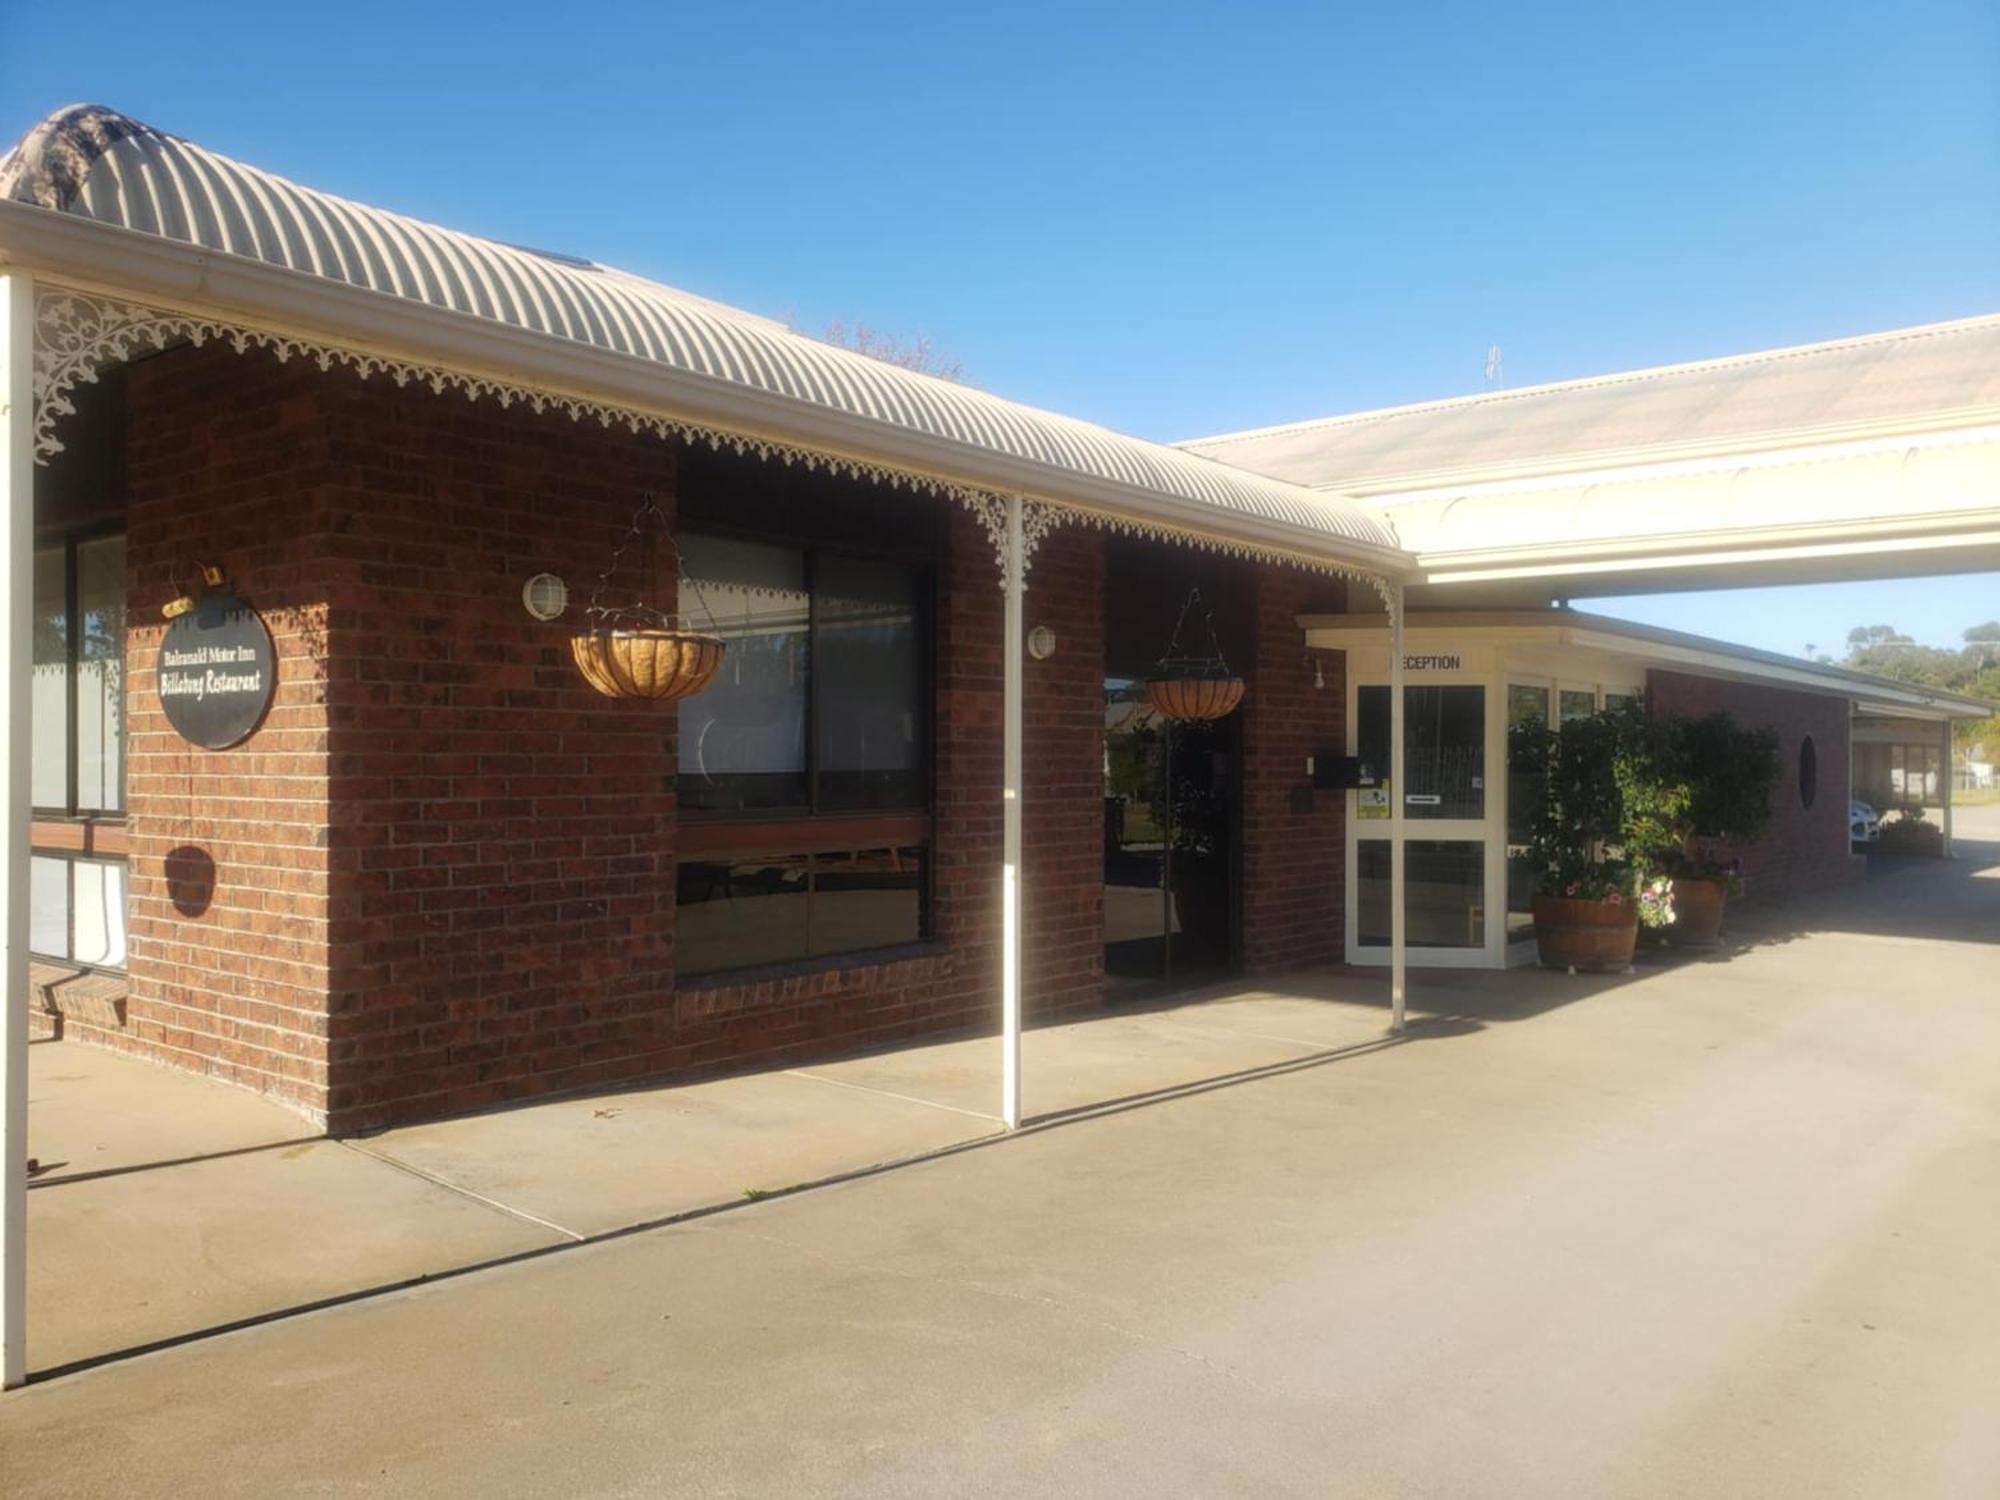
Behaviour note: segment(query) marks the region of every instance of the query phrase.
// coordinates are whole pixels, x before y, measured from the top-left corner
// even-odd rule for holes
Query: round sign
[[[270,633],[253,609],[239,598],[215,594],[202,599],[193,610],[172,620],[160,646],[156,678],[162,708],[175,730],[192,743],[210,749],[225,749],[242,741],[258,727],[273,700],[276,683],[276,657]]]

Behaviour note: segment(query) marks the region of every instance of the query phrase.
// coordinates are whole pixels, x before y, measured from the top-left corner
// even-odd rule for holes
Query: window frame
[[[36,538],[35,551],[62,549],[65,596],[64,714],[65,804],[61,807],[31,804],[31,818],[37,822],[100,823],[124,824],[126,817],[124,780],[128,764],[120,746],[121,807],[114,809],[84,809],[79,806],[80,776],[80,712],[79,705],[82,622],[78,552],[83,545],[127,535],[121,519],[68,528]],[[129,673],[129,661],[122,650],[121,693]],[[125,719],[121,718],[121,735],[126,734]]]
[[[680,806],[681,824],[757,824],[777,828],[855,818],[903,817],[920,812],[928,819],[934,816],[936,800],[936,635],[938,572],[936,557],[885,550],[874,552],[787,535],[697,523],[684,529],[688,535],[707,535],[797,550],[804,560],[808,642],[816,647],[820,618],[820,559],[827,554],[858,562],[886,563],[911,568],[916,582],[919,707],[925,725],[919,741],[925,793],[920,801],[899,806],[863,809],[827,808],[822,805],[818,735],[823,684],[815,650],[808,657],[803,732],[806,802],[799,808],[732,810]],[[703,623],[690,615],[683,600],[679,612],[697,626]],[[676,793],[682,773],[676,766]]]
[[[807,640],[816,646],[820,619],[821,559],[826,556],[910,568],[916,585],[919,708],[924,724],[918,737],[924,792],[920,802],[900,807],[827,809],[822,803],[819,731],[823,685],[816,649],[808,654],[804,729],[806,803],[800,808],[739,810],[689,807],[679,796],[681,772],[676,766],[677,823],[674,859],[676,882],[683,863],[712,863],[720,856],[805,855],[810,866],[827,854],[878,848],[915,847],[921,850],[918,935],[912,943],[780,959],[690,973],[686,980],[705,986],[726,985],[767,971],[836,968],[864,960],[868,954],[924,947],[935,942],[935,903],[938,873],[934,836],[938,792],[937,639],[941,569],[936,549],[865,549],[767,528],[741,527],[703,518],[686,524],[683,533],[792,549],[802,555],[807,601]],[[678,607],[693,625],[704,625],[683,600]],[[806,901],[817,900],[816,882],[808,878]]]
[[[30,806],[30,858],[56,860],[65,864],[68,895],[68,948],[75,953],[75,864],[82,863],[124,865],[127,906],[124,945],[129,967],[130,866],[126,828],[129,812],[129,787],[123,783],[129,768],[129,705],[120,718],[121,806],[115,809],[85,809],[78,806],[81,771],[79,706],[82,621],[78,552],[86,544],[129,535],[122,516],[46,531],[35,538],[35,551],[60,549],[63,555],[65,652],[64,751],[65,804],[61,807]],[[128,969],[43,953],[30,946],[30,958],[85,972],[124,975]],[[129,680],[129,652],[122,652],[121,694]]]

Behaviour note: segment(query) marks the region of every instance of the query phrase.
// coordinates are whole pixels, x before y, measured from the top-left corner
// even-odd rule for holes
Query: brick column
[[[316,392],[326,377],[305,361],[283,364],[213,346],[181,349],[133,365],[128,372],[128,619],[126,692],[130,861],[127,1025],[104,1042],[259,1090],[323,1118],[328,1105],[328,988],[331,963],[327,674],[330,657],[328,431]],[[193,747],[170,727],[159,707],[155,673],[164,603],[183,591],[203,563],[222,566],[271,630],[278,658],[276,698],[266,721],[244,745],[215,753]]]
[[[1253,976],[1341,960],[1344,952],[1343,911],[1346,794],[1310,789],[1306,758],[1345,745],[1345,655],[1339,652],[1308,652],[1297,618],[1301,613],[1338,612],[1345,606],[1340,584],[1284,567],[1258,568],[1254,592],[1254,656],[1243,714],[1242,924],[1244,972]],[[1315,664],[1325,685],[1315,687]]]

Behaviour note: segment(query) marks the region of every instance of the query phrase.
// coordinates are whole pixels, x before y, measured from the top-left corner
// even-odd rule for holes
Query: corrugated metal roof
[[[1304,529],[1326,538],[1335,557],[1341,541],[1394,550],[1394,533],[1371,508],[903,369],[789,331],[776,323],[596,263],[500,244],[303,187],[99,107],[76,105],[43,121],[0,165],[0,196],[146,233],[701,375],[818,408],[1043,466],[1058,500],[1065,473]]]
[[[1524,472],[1661,457],[1694,449],[1763,448],[1891,423],[2000,412],[2000,316],[1987,316],[1812,345],[1334,417],[1196,440],[1183,445],[1189,450],[1293,482],[1368,495],[1477,479],[1500,471]]]
[[[1426,557],[1502,550],[1543,557],[1594,545],[1635,545],[1662,539],[1708,538],[1723,541],[1749,528],[1805,540],[1840,528],[1918,518],[1934,523],[1958,515],[1985,524],[2000,494],[2000,439],[1990,430],[1949,441],[1923,438],[1884,440],[1795,461],[1742,459],[1641,469],[1617,480],[1580,482],[1562,476],[1458,492],[1446,489],[1400,502],[1390,510],[1404,544]]]

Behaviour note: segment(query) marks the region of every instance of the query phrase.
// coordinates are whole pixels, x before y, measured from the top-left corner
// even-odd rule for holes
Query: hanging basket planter
[[[666,543],[678,576],[680,557],[652,495],[647,493],[598,584],[586,613],[589,624],[571,638],[572,656],[582,676],[594,690],[608,697],[672,703],[708,688],[722,664],[727,644],[718,632],[694,628],[681,617],[660,612],[640,598],[623,607],[606,606],[600,602],[628,545],[651,523]]]
[[[1177,655],[1187,614],[1202,602],[1199,589],[1194,588],[1183,605],[1166,655],[1146,677],[1147,700],[1160,714],[1172,720],[1192,722],[1219,720],[1234,711],[1247,693],[1244,679],[1230,670],[1221,650],[1211,614],[1204,607],[1203,616],[1210,649],[1206,656]]]
[[[722,664],[726,646],[720,636],[686,629],[668,628],[603,628],[580,631],[571,640],[572,655],[581,673],[593,689],[609,697],[674,701],[700,692],[709,685]]]
[[[1246,684],[1240,676],[1215,672],[1212,664],[1204,660],[1181,662],[1163,661],[1158,671],[1146,679],[1146,691],[1149,702],[1161,714],[1171,719],[1185,721],[1209,721],[1225,717],[1237,707],[1245,696]]]

